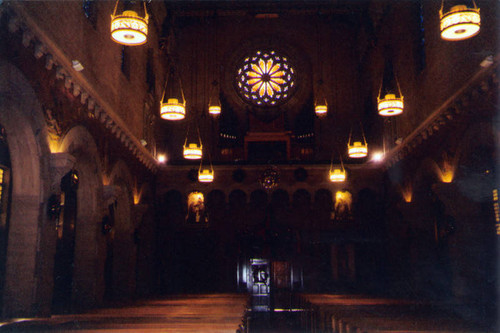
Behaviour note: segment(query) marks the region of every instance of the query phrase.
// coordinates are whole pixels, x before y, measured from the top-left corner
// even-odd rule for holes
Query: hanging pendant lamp
[[[377,98],[378,111],[378,115],[387,117],[390,116],[394,116],[402,114],[404,109],[404,102],[399,83],[396,76],[393,73],[392,64],[390,64],[389,71],[386,63],[386,67],[384,71],[384,77],[382,80]],[[381,97],[382,89],[384,85],[386,75],[389,75],[391,82],[393,79],[396,83],[399,95],[398,97],[393,91],[388,91],[382,99]],[[394,86],[390,84],[392,90],[394,90]]]
[[[187,132],[185,141],[183,147],[183,155],[185,159],[195,160],[196,159],[201,159],[202,157],[202,145],[201,138],[199,130],[199,128],[197,128],[198,136],[198,141],[193,140],[188,143],[189,133],[189,123],[188,125]]]
[[[323,89],[323,82],[321,79],[318,83],[317,95],[315,99],[315,108],[314,106],[315,114],[319,117],[323,117],[327,115],[328,109],[326,98]]]
[[[186,102],[183,91],[182,87],[182,83],[180,77],[177,77],[174,68],[172,67],[170,72],[165,83],[165,87],[161,101],[160,114],[161,118],[168,120],[181,120],[185,118],[186,108]]]
[[[214,178],[214,173],[213,169],[209,169],[205,168],[206,169],[200,169],[198,173],[198,181],[204,183],[213,182]]]
[[[198,181],[204,183],[206,183],[213,182],[214,178],[214,172],[210,156],[210,154],[208,151],[208,160],[210,167],[203,167],[203,157],[200,162],[200,166],[198,172]]]
[[[354,141],[351,145],[351,134],[350,134],[348,142],[348,156],[352,158],[362,158],[367,156],[368,152],[368,145],[366,141],[366,139],[364,135],[363,128],[361,127],[363,139],[363,142],[359,141]]]
[[[135,11],[130,10],[126,10],[120,15],[116,15],[119,0],[117,0],[115,6],[113,14],[111,16],[111,38],[117,43],[128,46],[143,45],[147,40],[149,15],[148,15],[145,2],[144,3],[144,17],[140,17]]]
[[[332,160],[329,172],[329,180],[332,182],[344,182],[346,179],[346,173],[345,169],[343,165],[342,159],[340,159],[341,163],[341,165],[339,168],[338,166],[334,168],[333,165],[333,158]]]
[[[476,7],[475,1],[472,1],[474,8],[469,8],[465,5],[455,5],[447,12],[443,14],[444,0],[443,1],[439,12],[440,20],[440,24],[441,38],[450,41],[458,41],[467,39],[473,37],[479,33],[481,20],[480,17],[480,9]]]
[[[220,115],[221,111],[221,104],[219,98],[219,93],[217,85],[218,85],[217,81],[215,81],[211,84],[213,85],[212,91],[211,91],[209,100],[208,109],[209,114],[216,117],[216,116]]]

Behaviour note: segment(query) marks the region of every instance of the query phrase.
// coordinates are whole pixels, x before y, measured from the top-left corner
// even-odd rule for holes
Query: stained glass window
[[[237,84],[240,95],[247,101],[260,106],[274,106],[288,99],[291,95],[294,84],[295,74],[294,70],[289,63],[287,57],[280,55],[274,51],[264,51],[258,50],[252,56],[246,57],[237,72]]]

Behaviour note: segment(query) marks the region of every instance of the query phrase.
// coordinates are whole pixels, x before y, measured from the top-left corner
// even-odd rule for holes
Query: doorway
[[[61,181],[61,186],[60,213],[57,224],[57,238],[55,259],[54,266],[54,285],[52,307],[52,313],[67,313],[71,311],[71,299],[73,283],[74,256],[75,252],[75,232],[77,216],[77,203],[78,175],[76,170],[72,170],[63,177]]]

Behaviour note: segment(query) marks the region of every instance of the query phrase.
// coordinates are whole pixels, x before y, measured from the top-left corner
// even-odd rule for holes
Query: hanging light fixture
[[[183,91],[182,87],[182,83],[179,76],[178,78],[173,67],[172,66],[166,81],[164,90],[161,102],[160,113],[161,118],[168,120],[181,120],[185,118],[186,108],[186,102]]]
[[[399,83],[394,73],[392,63],[388,61],[385,66],[384,70],[384,74],[381,82],[379,92],[377,97],[378,113],[381,116],[395,116],[403,113],[404,107],[403,95],[402,95]],[[399,96],[394,93],[395,88],[394,81],[395,81],[398,90]],[[384,88],[385,96],[381,97],[383,88]]]
[[[213,182],[214,178],[214,173],[213,169],[200,169],[198,173],[198,178],[199,182],[205,182],[203,183]]]
[[[197,143],[191,143],[187,144],[185,143],[183,147],[183,155],[185,159],[201,159],[202,157],[202,145]]]
[[[209,100],[208,109],[209,114],[213,116],[217,116],[220,115],[221,111],[221,104],[219,98],[218,84],[216,80],[212,83],[213,87],[210,96]]]
[[[183,147],[183,155],[185,159],[190,159],[192,160],[197,159],[201,159],[202,157],[202,145],[200,133],[199,128],[197,128],[198,136],[198,141],[196,142],[190,141],[188,144],[189,130],[189,123],[188,125],[187,132],[185,141]]]
[[[362,158],[367,156],[368,152],[368,145],[366,141],[362,127],[361,127],[363,139],[363,142],[359,141],[354,141],[351,145],[351,134],[350,132],[348,143],[348,156],[352,158]]]
[[[398,97],[394,94],[386,94],[384,98],[380,98],[380,94],[377,98],[378,106],[378,111],[379,115],[384,116],[395,116],[403,113],[404,107],[403,97],[400,93],[400,97]]]
[[[322,117],[326,116],[328,111],[326,99],[322,99],[322,101],[318,101],[318,99],[315,103],[315,113],[318,117]]]
[[[337,168],[333,169],[331,169],[329,173],[329,178],[331,182],[344,182],[346,179],[346,173],[345,169]]]
[[[454,6],[447,12],[443,14],[444,0],[443,1],[439,12],[440,18],[440,30],[442,39],[450,41],[458,41],[470,38],[478,34],[480,29],[480,10],[476,5],[474,0],[472,1],[474,8],[469,8],[465,5],[458,5]]]
[[[324,94],[323,87],[323,81],[319,80],[318,84],[317,95],[315,99],[315,114],[319,117],[323,117],[327,115],[328,110],[326,98]]]
[[[135,11],[125,9],[121,15],[116,15],[119,0],[117,0],[115,6],[113,14],[111,16],[111,38],[117,43],[128,46],[143,45],[147,40],[149,15],[148,15],[145,2],[143,2],[144,6],[144,17],[140,17]]]
[[[333,167],[333,158],[332,160],[329,172],[329,178],[331,182],[344,182],[346,179],[346,173],[345,169],[343,165],[342,158],[340,159],[341,163],[341,167]]]
[[[208,160],[210,167],[210,168],[207,167],[203,168],[203,157],[200,162],[200,166],[198,172],[198,181],[204,183],[206,183],[213,182],[214,178],[214,172],[210,156],[210,154],[208,151]]]

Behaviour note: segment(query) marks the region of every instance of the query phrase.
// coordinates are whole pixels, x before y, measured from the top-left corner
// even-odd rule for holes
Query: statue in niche
[[[54,115],[52,110],[45,107],[44,112],[44,116],[47,126],[47,130],[51,140],[56,141],[58,141],[62,135],[62,130],[60,126],[58,121]]]
[[[188,213],[186,219],[187,223],[191,224],[208,223],[208,218],[205,209],[204,201],[204,197],[202,193],[198,192],[191,192],[188,197]]]
[[[352,219],[352,194],[348,191],[337,191],[335,198],[334,210],[332,213],[332,219],[335,221],[346,221]]]

